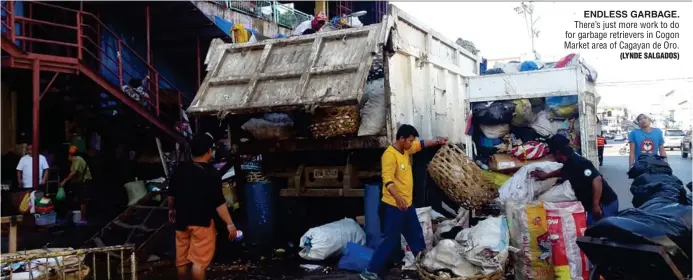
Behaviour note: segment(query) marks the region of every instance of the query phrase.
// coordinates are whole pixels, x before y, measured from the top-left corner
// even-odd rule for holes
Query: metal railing
[[[149,83],[145,89],[150,97],[150,110],[158,119],[171,126],[182,120],[182,116],[179,112],[183,104],[193,101],[187,97],[143,58],[112,30],[105,25],[96,15],[88,12],[66,8],[46,2],[24,1],[25,11],[29,11],[28,16],[19,16],[14,13],[15,1],[2,1],[2,34],[15,43],[24,51],[40,54],[76,58],[84,65],[108,81],[104,74],[109,74],[117,77],[117,81],[108,82],[120,91],[130,78],[143,79],[149,75]],[[46,19],[34,18],[30,12],[34,5],[65,16]],[[53,35],[48,37],[44,31],[41,35],[36,31],[38,26],[43,30],[50,29]],[[165,108],[162,103],[174,105]],[[141,69],[133,65],[139,65]],[[128,53],[127,57],[122,54]]]
[[[224,6],[229,9],[264,20],[275,23],[281,26],[292,29],[302,22],[312,19],[312,16],[285,5],[281,4],[276,1],[213,1],[213,2]]]
[[[123,280],[128,279],[133,280],[137,279],[137,265],[134,246],[128,245],[82,249],[40,249],[20,252],[12,254],[3,254],[0,258],[0,265],[3,269],[3,274],[0,278],[10,280],[14,278],[25,279],[119,279]],[[22,273],[13,271],[23,266]],[[117,273],[121,277],[114,277]],[[9,267],[6,272],[4,267]]]

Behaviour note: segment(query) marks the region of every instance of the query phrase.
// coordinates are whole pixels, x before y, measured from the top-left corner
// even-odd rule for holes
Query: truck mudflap
[[[389,34],[387,20],[382,23],[368,26],[280,39],[272,39],[256,43],[234,44],[224,44],[216,48],[216,53],[210,56],[208,65],[213,67],[206,77],[187,111],[193,114],[223,115],[275,111],[286,111],[311,108],[320,105],[341,105],[358,104],[363,93],[363,88],[370,69],[374,55],[380,52]]]

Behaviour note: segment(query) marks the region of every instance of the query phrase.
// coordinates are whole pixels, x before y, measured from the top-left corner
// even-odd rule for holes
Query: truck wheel
[[[682,158],[688,158],[688,152],[682,152]]]

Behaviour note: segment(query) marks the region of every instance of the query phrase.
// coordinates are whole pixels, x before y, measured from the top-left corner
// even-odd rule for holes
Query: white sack
[[[360,111],[360,116],[361,118],[358,132],[358,136],[379,135],[386,123],[386,108],[384,82],[384,78],[382,78],[367,82],[364,90],[364,94],[367,99],[366,103]]]
[[[504,204],[509,200],[510,200],[522,203],[528,203],[534,201],[537,195],[547,190],[556,183],[557,179],[556,178],[539,181],[531,177],[530,173],[535,170],[541,170],[548,173],[559,169],[563,167],[562,164],[555,162],[535,162],[522,167],[508,180],[499,188],[499,201]]]
[[[293,123],[277,123],[269,121],[265,119],[256,118],[252,118],[242,125],[240,128],[250,133],[255,139],[262,140],[282,140],[290,138],[293,134]]]
[[[541,136],[548,137],[553,135],[557,133],[557,129],[556,128],[549,119],[549,115],[546,111],[542,111],[537,114],[536,120],[529,126],[533,129]]]
[[[491,139],[502,138],[510,132],[510,125],[508,124],[492,125],[486,125],[480,124],[480,128],[482,132],[486,137]]]
[[[423,232],[424,240],[427,249],[433,247],[433,242],[432,213],[432,207],[424,207],[422,208],[417,208],[416,210],[419,221]],[[405,254],[403,259],[404,265],[402,266],[402,270],[416,270],[415,263],[416,259],[403,236],[401,236],[401,247]]]
[[[508,258],[509,234],[507,220],[504,215],[499,217],[490,217],[481,221],[475,226],[471,228],[463,230],[456,238],[464,248],[464,253],[466,260],[475,265],[482,267],[484,274],[490,274],[502,269]]]
[[[566,180],[561,184],[554,186],[545,192],[539,195],[538,200],[549,202],[564,202],[573,201],[577,200],[576,196],[570,182]]]
[[[301,237],[299,245],[302,249],[298,254],[303,258],[307,260],[316,261],[323,260],[334,255],[342,254],[348,242],[352,242],[364,245],[366,240],[366,234],[354,219],[345,218],[344,219],[310,229]]]
[[[449,270],[459,277],[465,277],[479,274],[479,268],[473,265],[464,258],[462,254],[465,249],[455,241],[447,239],[448,240],[443,240],[436,246],[426,254],[423,257],[421,265],[427,270],[432,273],[434,273],[439,270]]]

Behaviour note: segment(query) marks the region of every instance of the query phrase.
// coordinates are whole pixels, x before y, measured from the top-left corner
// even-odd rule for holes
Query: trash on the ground
[[[432,207],[424,207],[422,208],[417,208],[416,210],[419,221],[423,232],[424,242],[426,246],[426,249],[430,249],[433,245],[434,238],[433,235],[432,212]],[[405,239],[402,234],[401,239],[401,247],[405,254],[403,261],[404,263],[401,270],[416,270],[415,261],[416,263],[416,258],[412,252]]]
[[[342,270],[360,272],[366,269],[372,258],[374,250],[360,244],[349,242],[343,256],[341,258],[338,263],[338,268]]]
[[[312,264],[303,264],[299,266],[306,270],[310,271],[314,271],[324,268],[320,265]]]
[[[466,277],[478,274],[480,273],[480,269],[469,262],[463,257],[464,250],[463,246],[453,240],[446,239],[441,241],[433,248],[429,251],[425,253],[421,264],[428,272],[436,273],[442,270],[449,270],[457,277]]]
[[[275,253],[280,254],[284,254],[286,252],[285,249],[279,248],[280,249],[276,249],[275,252]]]
[[[482,268],[485,274],[490,274],[503,269],[503,267],[506,263],[508,258],[509,235],[508,230],[507,220],[504,215],[499,217],[491,217],[481,221],[476,226],[463,230],[456,239],[464,248],[464,257],[471,263]]]
[[[301,237],[299,246],[303,249],[298,253],[303,259],[316,261],[323,260],[331,256],[342,254],[348,242],[352,242],[364,245],[366,241],[366,235],[362,228],[353,219],[345,218],[344,219],[310,229]]]
[[[83,263],[85,255],[68,255],[49,258],[38,258],[27,262],[23,262],[7,264],[2,267],[2,279],[11,274],[11,279],[56,279],[64,274],[66,279],[81,279],[85,277],[89,274],[90,268]],[[43,249],[37,249],[18,252],[15,254],[24,254],[29,255],[56,252],[68,252],[74,250],[73,248],[47,248]],[[79,274],[81,271],[81,277]]]
[[[534,201],[537,195],[549,189],[555,184],[557,179],[550,179],[542,181],[539,181],[531,177],[530,173],[536,170],[540,170],[548,173],[562,168],[562,164],[554,162],[537,162],[524,166],[514,173],[512,177],[503,184],[499,190],[499,199],[501,203],[505,203],[510,200],[521,203],[528,203]]]

